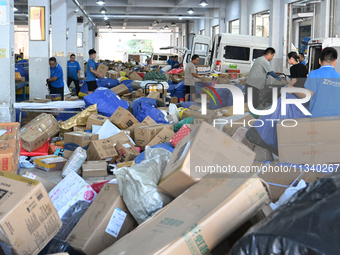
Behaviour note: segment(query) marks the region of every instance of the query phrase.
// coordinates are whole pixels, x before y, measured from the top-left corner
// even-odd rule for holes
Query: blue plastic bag
[[[171,97],[184,98],[185,98],[186,93],[186,89],[184,85],[184,81],[182,82],[181,82],[177,84],[172,84],[170,87],[169,89],[168,88],[168,93],[171,93]],[[173,86],[175,87],[171,87],[171,86]],[[170,89],[170,92],[169,90]]]
[[[80,92],[81,92],[85,94],[88,94],[88,87],[86,81],[84,81],[82,87],[81,85]]]
[[[252,125],[255,126],[261,137],[267,144],[276,150],[278,150],[277,131],[277,127],[276,125],[277,121],[270,121],[276,119],[281,120],[285,119],[306,118],[307,116],[302,113],[300,109],[295,106],[297,105],[292,104],[288,104],[286,108],[286,115],[281,115],[281,96],[278,100],[277,108],[276,108],[275,112],[270,115],[262,116]],[[295,95],[290,94],[286,94],[288,99],[296,99]],[[307,109],[308,110],[308,106],[305,106]]]
[[[158,144],[151,147],[152,148],[162,148],[167,150],[171,152],[172,153],[174,151],[175,147],[170,143],[161,143],[163,144]],[[134,161],[135,161],[135,164],[138,164],[145,159],[145,153],[144,150],[141,154],[136,157]]]
[[[132,92],[134,90],[131,85],[131,83],[134,81],[132,80],[128,79],[130,80],[125,80],[120,83],[123,84],[129,88],[129,92]]]
[[[163,113],[158,109],[151,105],[143,102],[140,103],[135,106],[135,108],[133,114],[138,121],[141,122],[148,116],[150,116],[153,120],[159,124],[168,124],[170,123],[166,121],[164,117],[165,117]]]
[[[192,101],[187,101],[189,102],[182,102],[180,103],[183,108],[188,108],[192,105],[200,106],[200,105]]]
[[[98,77],[97,82],[98,87],[101,87],[112,88],[119,85],[119,83],[118,79],[103,78],[99,78]]]
[[[114,112],[116,111],[119,106],[125,109],[129,108],[129,103],[122,99],[115,93],[109,89],[105,88],[98,88],[95,92],[84,97],[84,99],[86,107],[91,106],[89,105],[97,104],[97,109],[99,114],[109,117],[111,117]]]
[[[19,72],[22,78],[23,77],[24,77],[26,82],[27,81],[29,80],[29,76],[28,72],[23,66],[19,65],[16,64],[15,67],[15,72]]]
[[[137,111],[138,108],[137,108],[139,104],[143,102],[143,103],[148,104],[152,106],[157,107],[157,104],[156,99],[150,98],[143,97],[136,99],[131,102],[130,107],[132,108],[133,112]]]

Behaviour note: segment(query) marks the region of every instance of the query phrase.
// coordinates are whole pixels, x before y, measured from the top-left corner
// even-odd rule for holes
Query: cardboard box
[[[132,161],[127,161],[125,162],[121,162],[116,164],[117,169],[118,168],[125,167],[130,167],[135,163]]]
[[[140,59],[140,55],[133,55],[133,59],[132,60],[136,62],[141,62]]]
[[[73,131],[80,131],[85,132],[86,130],[86,126],[75,126],[74,128],[73,126]]]
[[[185,137],[176,147],[163,173],[159,186],[160,191],[172,197],[177,197],[207,174],[209,174],[209,168],[213,167],[217,172],[219,171],[223,173],[228,172],[228,169],[238,170],[242,167],[247,166],[251,166],[255,157],[255,153],[244,145],[234,140],[223,132],[204,122],[200,126],[200,127],[193,130],[190,135]],[[220,170],[216,167],[220,165]]]
[[[40,182],[20,176],[4,172],[0,172],[0,187],[1,191],[0,202],[0,226],[1,230],[0,235],[0,240],[11,248],[14,254],[30,254],[34,255],[38,254],[41,250],[58,232],[62,225],[61,221],[44,187]]]
[[[207,113],[206,115],[202,115],[200,106],[192,105],[190,108],[185,111],[184,110],[183,116],[182,118],[184,119],[189,117],[193,117],[199,119],[203,119],[204,121],[208,123],[212,123],[214,119],[217,119],[217,114],[215,111],[207,109]]]
[[[63,156],[65,159],[69,159],[73,153],[75,151],[65,150],[64,151]]]
[[[108,174],[107,169],[107,165],[106,161],[86,161],[82,166],[82,177],[106,177]]]
[[[153,92],[150,92],[148,96],[147,97],[147,98],[160,99],[160,94],[162,93],[155,91],[151,91]]]
[[[112,159],[112,161],[115,161],[118,155],[113,142],[110,138],[106,138],[108,139],[104,139],[93,141],[92,141],[87,151],[87,160],[92,161],[97,160]]]
[[[136,73],[135,71],[131,73],[128,77],[132,80],[138,80],[143,81],[143,78],[142,80],[141,76],[138,75],[137,72]]]
[[[156,125],[157,123],[157,122],[153,120],[150,116],[147,116],[142,122],[143,124],[152,125]]]
[[[0,171],[10,172],[16,174],[18,170],[19,155],[20,151],[19,136],[19,123],[0,123],[0,133],[1,131],[0,138]]]
[[[69,235],[66,240],[75,250],[87,255],[96,255],[112,245],[121,238],[133,229],[135,225],[135,221],[129,212],[120,195],[118,185],[110,183],[106,183],[97,196],[89,208]],[[117,217],[117,216],[124,218],[121,222]],[[116,226],[113,228],[110,226]]]
[[[118,155],[116,162],[122,163],[121,162],[131,161],[135,159],[140,153],[136,148],[131,142],[125,143],[118,141],[115,147],[117,151]]]
[[[148,115],[143,121],[142,123],[138,123],[134,124],[130,127],[125,130],[130,132],[130,135],[131,139],[135,140],[134,139],[134,133],[135,129],[137,129],[139,127],[144,126],[151,125],[152,124],[148,124],[150,121],[151,122],[148,118]],[[148,123],[145,123],[144,121],[146,120],[147,118],[147,120]],[[158,123],[154,123],[156,124]],[[153,123],[152,126],[153,125],[154,125]]]
[[[55,183],[51,182],[50,181],[36,175],[28,171],[26,171],[22,176],[26,178],[27,178],[38,181],[42,184],[47,192],[47,193],[51,191],[56,185]]]
[[[210,72],[210,66],[208,65],[196,65],[197,74],[209,74]]]
[[[86,150],[92,141],[98,140],[99,136],[98,134],[89,133],[85,132],[78,131],[74,132],[64,133],[64,146],[66,150],[69,150],[74,151],[77,147],[81,147]]]
[[[223,128],[223,132],[224,132],[231,136],[234,135],[234,134],[239,127],[245,127],[250,128],[249,124],[248,126],[250,120],[255,120],[253,116],[250,114],[242,118],[235,121],[231,121],[224,126]],[[250,123],[251,125],[254,124],[254,121],[251,121]]]
[[[57,211],[60,219],[68,209],[78,201],[86,201],[90,203],[93,201],[97,194],[88,183],[81,178],[76,172],[71,172],[60,182],[49,192],[49,196],[54,206]]]
[[[118,79],[120,76],[120,72],[112,70],[110,70],[106,72],[106,77],[110,78],[111,79]]]
[[[172,103],[177,104],[178,102],[178,97],[171,97],[170,99],[170,103]]]
[[[340,125],[340,116],[334,117],[305,118],[295,119],[296,123],[287,121],[283,124],[293,126],[297,123],[297,126],[293,127],[283,127],[282,122],[278,122],[277,127],[278,146],[279,154],[279,161],[282,163],[309,164],[316,164],[339,163],[340,161],[339,155],[340,151],[340,140],[337,135]]]
[[[97,72],[101,74],[105,77],[106,73],[108,70],[108,66],[102,65],[104,64],[99,64],[96,70]]]
[[[65,158],[54,155],[48,155],[46,156],[40,156],[34,157],[34,165],[38,168],[43,170],[47,172],[62,170],[67,161]]]
[[[266,161],[270,161],[270,162],[274,161],[273,155],[272,154],[269,150],[256,145],[255,145],[253,149],[253,150],[256,154],[255,159],[255,161],[260,162]]]
[[[146,72],[150,71],[150,66],[144,66],[144,72]]]
[[[174,145],[176,147],[178,143],[188,135],[190,135],[188,134],[192,131],[185,123],[177,132],[172,138],[170,141],[172,145]]]
[[[233,134],[232,138],[237,141],[245,145],[251,149],[253,150],[254,146],[254,144],[248,141],[247,137],[246,139],[246,134],[248,130],[247,128],[243,127],[239,127],[235,133]]]
[[[101,253],[101,255],[118,254],[156,254],[160,255],[171,254],[189,255],[196,254],[208,254],[218,244],[248,220],[252,218],[260,208],[271,201],[260,179],[254,175],[237,173],[233,174],[208,176],[195,185],[146,222],[124,237],[118,242]]]
[[[131,113],[127,110],[121,107],[118,107],[117,109],[109,119],[110,121],[111,122],[121,129],[125,129],[132,126],[134,124],[139,122],[133,115],[132,113]]]
[[[48,134],[46,131],[42,132],[39,131],[35,129],[36,130],[32,130],[29,132],[27,132],[23,135],[21,135],[22,144],[22,148],[29,152],[30,152],[34,151],[43,146],[47,142],[48,138]]]
[[[134,134],[134,143],[135,141],[137,147],[139,147],[143,148],[150,143],[150,142],[164,127],[168,127],[171,130],[173,130],[173,126],[172,125],[162,124],[158,124],[156,125],[152,125],[139,127],[135,129]]]
[[[50,114],[42,113],[20,129],[20,134],[21,136],[30,131],[34,129],[36,129],[41,132],[46,131],[48,132],[48,137],[52,138],[53,137],[58,134],[60,130],[59,125],[56,119]]]
[[[107,119],[109,119],[108,117],[96,114],[92,114],[87,120],[86,126],[86,130],[88,130],[92,131],[92,125],[95,125],[102,126]]]
[[[166,127],[165,127],[152,139],[148,145],[149,146],[151,147],[158,144],[165,143],[169,143],[172,138],[174,137],[175,133],[170,129]]]
[[[115,92],[118,96],[123,96],[121,95],[127,94],[129,93],[129,89],[126,85],[122,84],[119,85],[115,87],[111,88],[111,91]]]

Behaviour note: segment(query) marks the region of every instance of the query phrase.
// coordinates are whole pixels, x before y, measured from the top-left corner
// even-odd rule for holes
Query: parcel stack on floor
[[[336,129],[339,123],[338,117],[311,120],[300,119],[297,128],[284,129],[278,122],[278,142],[279,158],[274,159],[270,151],[247,141],[246,133],[258,117],[250,113],[245,103],[245,115],[234,116],[229,92],[220,91],[227,103],[210,102],[205,114],[201,114],[205,107],[194,102],[177,104],[177,100],[183,98],[182,71],[167,76],[158,70],[151,71],[145,66],[143,74],[116,63],[105,63],[108,68],[100,67],[108,78],[98,80],[101,88],[88,95],[83,90],[85,107],[71,118],[44,113],[35,117],[19,129],[19,123],[1,123],[0,128],[0,244],[7,254],[87,254],[202,254],[225,255],[231,251],[235,254],[248,247],[252,236],[262,242],[258,235],[269,227],[280,226],[280,216],[288,218],[283,209],[293,204],[298,207],[307,192],[305,186],[328,175],[331,164],[336,170],[338,144],[325,127]],[[206,84],[237,81],[234,85],[242,88],[245,75],[234,73],[205,78]],[[206,75],[208,71],[207,66],[198,66],[198,73]],[[323,171],[302,164],[321,164]],[[167,95],[170,102],[169,106],[162,101]],[[284,202],[301,189],[288,204]],[[254,225],[256,229],[246,235],[247,230]],[[267,234],[266,245],[273,247]],[[274,209],[275,219],[268,217]],[[167,77],[180,83],[175,85]],[[282,234],[274,231],[272,236]],[[127,75],[130,79],[120,77]]]

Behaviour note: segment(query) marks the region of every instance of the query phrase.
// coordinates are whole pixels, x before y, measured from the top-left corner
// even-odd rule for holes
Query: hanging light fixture
[[[112,27],[110,25],[108,28],[109,31],[112,31]]]
[[[14,5],[13,10],[14,11],[18,11],[18,10]]]
[[[106,23],[106,25],[109,29],[110,26],[110,23]]]
[[[178,19],[179,17],[179,20],[182,20],[182,15],[179,15]]]
[[[164,28],[164,29],[168,30],[169,28],[170,27],[166,25]]]
[[[104,20],[108,20],[109,18],[106,16],[103,17]]]
[[[96,3],[96,4],[101,5],[105,5],[105,0],[97,0]]]
[[[208,5],[208,2],[205,0],[201,0],[199,4],[199,5],[204,7]]]
[[[173,27],[177,26],[175,25],[177,24],[173,21],[170,26]]]
[[[103,6],[100,10],[100,13],[105,14],[107,11]]]
[[[194,13],[194,9],[193,8],[189,8],[187,11],[187,13],[192,14]]]

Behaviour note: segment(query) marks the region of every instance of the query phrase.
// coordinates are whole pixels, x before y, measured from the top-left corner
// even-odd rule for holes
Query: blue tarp
[[[132,80],[128,79],[130,80],[125,80],[120,83],[123,84],[129,88],[129,92],[132,92],[134,90],[131,85],[131,83],[134,81]]]
[[[133,114],[138,121],[141,122],[148,116],[150,116],[153,120],[159,124],[170,124],[165,120],[164,116],[165,117],[163,113],[158,109],[151,105],[143,102],[142,102],[140,103],[139,103],[134,106],[134,110]]]
[[[15,72],[19,72],[21,76],[25,78],[25,81],[28,81],[29,79],[29,75],[27,71],[23,66],[19,65],[16,64],[15,67]]]
[[[98,87],[101,87],[112,88],[119,85],[119,83],[118,79],[103,78],[99,78],[98,77],[97,82]]]

